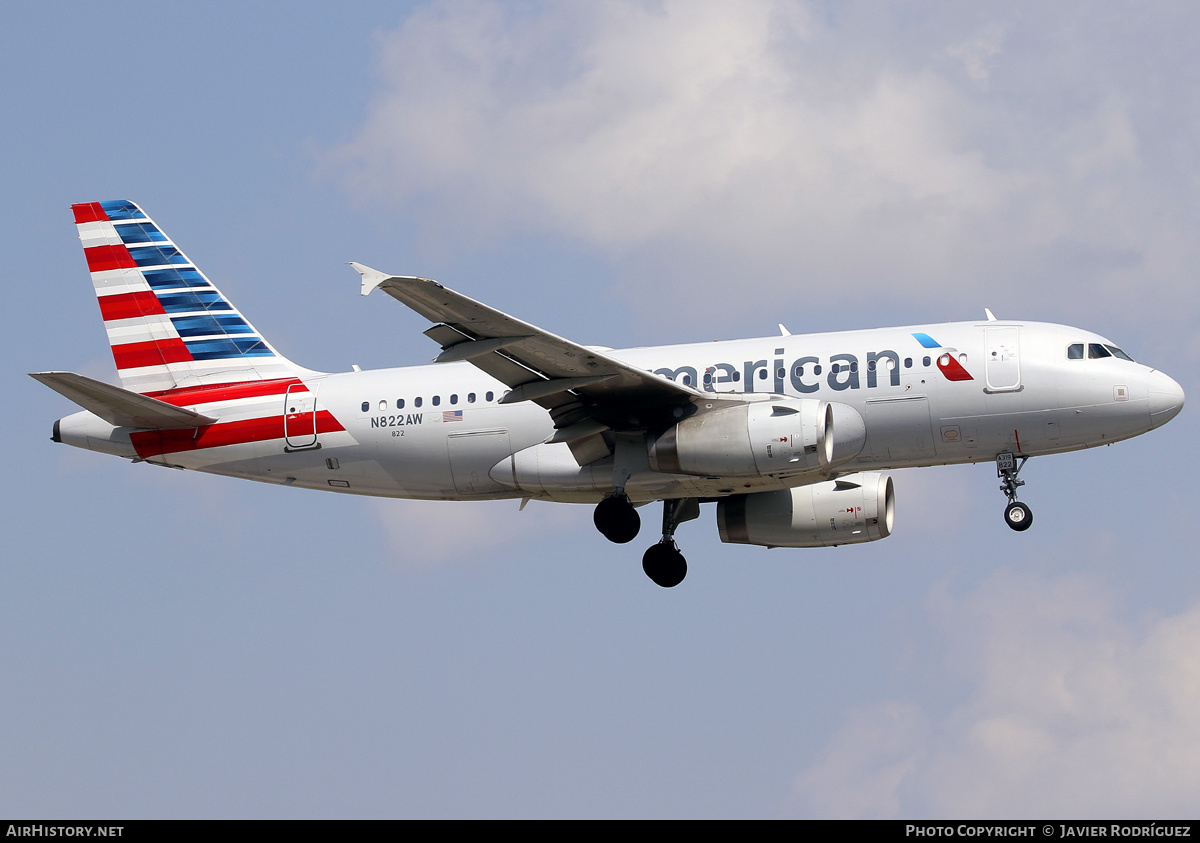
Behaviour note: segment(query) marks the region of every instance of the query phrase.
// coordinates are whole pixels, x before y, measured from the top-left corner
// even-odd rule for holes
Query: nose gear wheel
[[[1015,531],[1025,531],[1032,525],[1033,517],[1031,509],[1025,504],[1017,501],[1017,489],[1026,483],[1017,477],[1028,459],[1027,455],[1017,456],[1010,452],[1002,452],[996,457],[997,475],[1003,480],[1000,489],[1010,501],[1004,512],[1005,523]]]
[[[1032,512],[1026,504],[1015,501],[1006,506],[1004,518],[1009,527],[1016,531],[1023,531],[1028,529],[1032,525],[1033,517]]]

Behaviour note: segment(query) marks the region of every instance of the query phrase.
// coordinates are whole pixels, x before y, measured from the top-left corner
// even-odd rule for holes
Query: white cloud
[[[941,588],[928,605],[944,639],[950,672],[965,680],[971,691],[965,701],[946,710],[908,700],[887,700],[852,712],[812,766],[796,777],[795,796],[805,812],[831,816],[1088,817],[1187,817],[1200,807],[1200,712],[1200,603],[1172,616],[1133,622],[1120,619],[1111,595],[1084,575],[1048,579],[1001,570],[973,593],[959,599]]]
[[[1188,115],[1138,108],[1140,98],[1167,96],[1174,68],[1165,61],[1111,50],[1116,34],[1138,40],[1125,21],[1089,17],[1085,3],[1017,13],[1007,4],[992,4],[969,16],[948,13],[916,26],[904,3],[844,7],[841,17],[806,3],[785,0],[503,4],[485,0],[466,0],[426,6],[380,42],[380,89],[357,136],[332,156],[365,201],[395,204],[430,221],[487,232],[546,231],[588,244],[626,262],[638,288],[676,294],[682,307],[709,318],[819,291],[831,305],[923,293],[956,306],[1003,305],[1028,295],[1077,298],[1079,308],[1146,308],[1135,284],[1148,278],[1194,305],[1195,244],[1178,234],[1197,223],[1193,185],[1176,172],[1198,152],[1194,132],[1181,132]]]
[[[924,713],[912,702],[891,701],[847,712],[845,724],[825,748],[818,764],[798,776],[794,786],[796,801],[802,810],[814,810],[822,816],[839,819],[866,818],[889,818],[905,815],[899,797],[899,789],[906,780],[917,772],[922,747],[929,734]]]
[[[1004,32],[1002,27],[994,23],[985,27],[976,37],[947,48],[948,55],[961,61],[968,76],[977,83],[986,84],[989,77],[989,60],[1001,53]]]

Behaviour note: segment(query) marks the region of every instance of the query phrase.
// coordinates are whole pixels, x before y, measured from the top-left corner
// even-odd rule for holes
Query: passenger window
[[[690,375],[684,374],[682,380],[683,385],[691,386],[691,379]]]
[[[379,412],[386,412],[387,408],[387,400],[379,400]]]
[[[405,403],[405,399],[396,399],[396,407],[399,411],[399,409],[404,409]]]
[[[822,373],[822,366],[819,364],[815,364],[813,370],[815,376],[820,376]]]
[[[369,411],[369,402],[364,401],[361,405],[361,411],[365,413]]]
[[[925,356],[922,361],[922,365],[925,367],[929,367],[931,362],[931,357]]]
[[[492,391],[488,391],[485,396],[485,401],[489,402],[493,401],[494,397],[494,393]]]
[[[786,369],[782,367],[777,368],[777,378],[782,379],[786,377]]]
[[[740,373],[735,371],[732,376],[734,382],[739,382],[740,380]]]
[[[796,377],[803,377],[804,373],[804,366],[797,366],[795,369],[795,373]]]
[[[831,364],[831,374],[839,374],[841,371],[841,364],[837,363]]]
[[[868,362],[867,368],[870,373],[876,371],[877,365],[876,360],[872,360]]]
[[[765,380],[767,377],[767,371],[764,369],[759,371],[759,379],[761,379]]]
[[[959,363],[965,365],[967,362],[967,354],[961,353],[959,356]]]
[[[1111,357],[1112,355],[1102,344],[1096,343],[1090,343],[1088,348],[1089,354],[1089,358],[1096,359]]]
[[[452,394],[450,397],[450,404],[452,405],[456,405],[458,401],[458,397],[457,394]]]
[[[911,368],[913,364],[912,358],[905,358],[904,363],[904,368]]]
[[[1067,350],[1067,359],[1083,359],[1084,355],[1084,345],[1081,343],[1070,344]]]
[[[432,402],[433,406],[440,406],[440,396],[436,395],[432,397]]]
[[[414,400],[414,407],[419,408],[422,406],[423,400],[421,397],[416,397]]]
[[[473,393],[468,393],[467,400],[468,403],[475,403],[476,399],[476,394],[472,392]]]

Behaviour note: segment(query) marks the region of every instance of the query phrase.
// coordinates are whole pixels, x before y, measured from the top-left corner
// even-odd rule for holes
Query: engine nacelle
[[[861,415],[848,405],[812,399],[779,399],[738,405],[698,414],[680,422],[660,436],[649,448],[650,467],[655,471],[719,477],[760,476],[831,468],[851,460],[860,453],[865,443],[866,429]]]
[[[875,472],[864,472],[797,488],[753,493],[725,498],[718,502],[717,522],[721,540],[727,543],[739,543],[775,547],[817,547],[866,542],[886,538],[892,531],[894,516],[894,488],[890,476]]]

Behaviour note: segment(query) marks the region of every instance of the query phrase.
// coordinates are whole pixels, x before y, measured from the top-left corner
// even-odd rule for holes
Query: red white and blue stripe
[[[285,439],[289,430],[294,437],[298,430],[317,436],[346,430],[329,411],[318,407],[300,411],[294,406],[289,413],[288,403],[296,403],[297,395],[309,393],[308,387],[298,378],[282,378],[273,380],[215,384],[150,393],[151,397],[179,406],[204,412],[219,408],[220,422],[198,428],[138,431],[129,434],[132,444],[142,459],[264,441]]]
[[[129,389],[143,394],[210,382],[275,379],[301,371],[277,353],[189,259],[136,204],[127,200],[75,204],[72,208],[122,384]]]
[[[330,412],[296,397],[311,394],[300,376],[315,375],[280,356],[212,283],[135,203],[125,200],[76,204],[72,208],[120,379],[125,388],[179,406],[219,416],[219,422],[197,428],[137,431],[129,435],[140,458],[151,459],[187,451],[208,450],[218,461],[221,448],[297,436],[297,430],[315,441],[316,436],[345,430]]]

